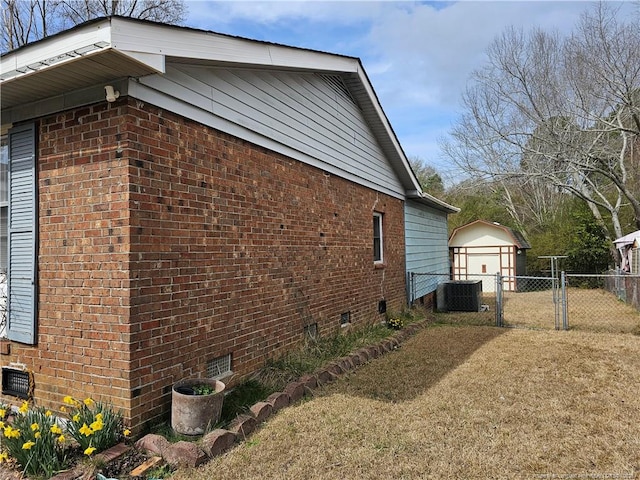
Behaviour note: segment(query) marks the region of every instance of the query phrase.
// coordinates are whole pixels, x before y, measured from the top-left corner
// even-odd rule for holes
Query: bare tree
[[[130,17],[170,24],[178,24],[184,20],[186,9],[184,2],[179,0],[60,0],[61,14],[73,24],[78,24],[94,18],[106,16],[121,16]]]
[[[487,65],[472,74],[471,83],[463,99],[464,113],[453,129],[450,140],[443,143],[444,153],[463,169],[477,178],[501,179],[505,185],[535,186],[536,202],[541,202],[539,212],[553,205],[555,192],[566,192],[585,201],[596,219],[609,235],[621,236],[620,212],[623,207],[631,206],[636,224],[640,229],[640,193],[638,189],[640,117],[640,30],[633,21],[623,22],[616,17],[617,11],[601,3],[594,9],[584,14],[572,35],[567,38],[537,29],[527,33],[514,29],[506,30],[489,48]]]
[[[1,0],[2,10],[2,34],[0,38],[0,51],[7,51],[49,35],[57,30],[57,22],[54,16],[57,6],[57,2],[40,0]]]
[[[186,16],[186,6],[184,0],[1,0],[2,10],[2,30],[0,40],[0,51],[8,51],[58,32],[64,29],[98,17],[113,16],[124,16],[171,24],[180,24]]]

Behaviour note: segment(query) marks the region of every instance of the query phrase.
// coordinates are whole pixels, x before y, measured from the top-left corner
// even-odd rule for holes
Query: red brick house
[[[422,192],[358,59],[182,28],[116,17],[93,21],[5,54],[1,58],[2,166],[9,179],[1,203],[4,249],[2,260],[8,276],[8,335],[11,353],[0,356],[0,364],[32,372],[34,402],[55,407],[64,395],[89,395],[118,405],[133,428],[163,418],[169,410],[171,384],[187,376],[227,376],[235,383],[312,333],[331,334],[350,324],[357,326],[382,320],[379,306],[400,310],[406,301],[405,213],[428,212],[446,236],[446,215],[458,210]]]

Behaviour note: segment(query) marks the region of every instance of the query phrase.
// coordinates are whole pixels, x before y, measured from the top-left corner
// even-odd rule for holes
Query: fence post
[[[503,327],[503,311],[502,306],[503,298],[502,294],[503,282],[502,275],[498,271],[495,276],[496,308],[496,327]]]
[[[568,330],[568,310],[567,308],[568,304],[566,284],[566,278],[565,273],[563,270],[561,273],[561,296],[562,314],[563,330]]]

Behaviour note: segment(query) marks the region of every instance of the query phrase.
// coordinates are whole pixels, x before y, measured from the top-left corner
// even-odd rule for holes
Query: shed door
[[[469,254],[467,260],[467,278],[474,279],[474,275],[482,275],[477,277],[477,278],[482,280],[482,292],[495,292],[495,274],[500,271],[500,254]]]

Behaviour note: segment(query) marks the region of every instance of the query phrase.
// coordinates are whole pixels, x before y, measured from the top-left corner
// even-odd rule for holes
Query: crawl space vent
[[[9,395],[24,399],[28,399],[30,390],[30,376],[28,372],[11,368],[2,367],[2,394]]]
[[[207,362],[207,378],[221,378],[231,374],[231,354],[227,354],[213,359]]]
[[[317,323],[313,323],[303,327],[303,330],[305,338],[311,340],[316,340],[317,338]]]

